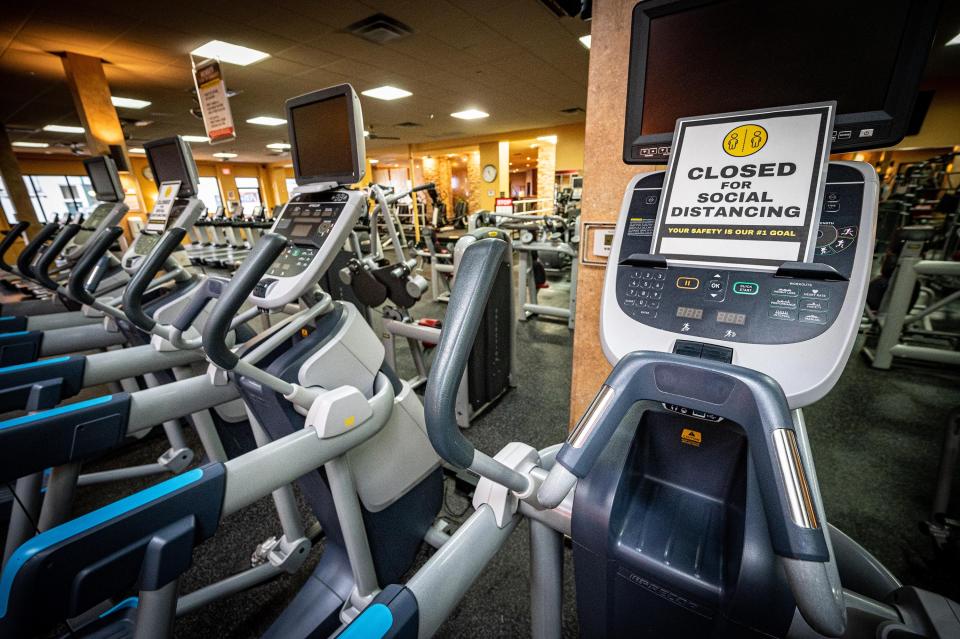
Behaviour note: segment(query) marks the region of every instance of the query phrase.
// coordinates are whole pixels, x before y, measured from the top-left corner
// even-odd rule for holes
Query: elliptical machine
[[[336,303],[316,286],[365,210],[366,194],[342,186],[360,181],[363,174],[363,129],[358,97],[348,84],[290,99],[287,105],[298,190],[228,285],[210,285],[170,323],[184,332],[201,313],[208,312],[201,346],[213,365],[207,377],[165,385],[193,388],[182,400],[192,402],[201,386],[221,399],[242,395],[255,422],[270,434],[258,449],[222,463],[210,463],[38,535],[18,548],[0,576],[0,633],[16,636],[37,633],[58,619],[79,617],[72,636],[102,637],[125,632],[141,637],[170,637],[174,616],[220,594],[300,565],[309,547],[306,539],[286,536],[272,551],[269,563],[217,590],[177,597],[177,578],[189,567],[194,547],[215,533],[220,519],[297,480],[326,534],[324,555],[303,589],[267,633],[267,637],[322,637],[357,615],[385,584],[408,571],[423,541],[440,546],[447,537],[433,527],[442,502],[442,473],[439,459],[428,443],[419,397],[383,365],[383,346],[356,309],[348,302]],[[296,311],[236,350],[226,338],[231,328],[263,312]],[[308,145],[303,139],[350,139],[351,148],[331,167],[329,151]],[[148,413],[178,408],[128,400],[124,424],[139,425]],[[157,248],[169,252],[184,236],[169,234]],[[292,503],[280,518],[297,519]],[[123,598],[132,587],[140,593],[132,600]],[[240,311],[246,301],[253,311]]]
[[[46,224],[25,246],[14,267],[7,263],[4,257],[14,245],[17,238],[28,230],[29,222],[18,222],[0,243],[0,269],[16,276],[27,279],[45,290],[47,295],[58,296],[43,302],[31,301],[4,305],[0,325],[0,333],[20,331],[41,331],[93,323],[99,319],[89,317],[78,310],[80,305],[57,291],[65,276],[80,259],[93,240],[109,227],[118,225],[128,210],[115,164],[109,156],[97,156],[82,160],[95,194],[97,203],[72,223],[60,224],[56,221]],[[126,278],[108,279],[100,284],[100,292],[105,293],[122,285]],[[51,267],[56,267],[57,273],[51,274]]]
[[[431,442],[448,464],[480,474],[472,515],[405,585],[390,585],[340,637],[432,637],[523,517],[530,521],[531,616],[533,637],[561,637],[564,536],[572,540],[578,621],[585,637],[960,637],[960,605],[941,596],[902,584],[858,543],[828,524],[802,410],[832,389],[854,345],[871,269],[878,197],[877,173],[864,162],[830,162],[818,187],[825,193],[813,259],[760,265],[738,262],[735,255],[658,253],[653,234],[671,210],[668,172],[640,173],[628,183],[619,213],[601,298],[600,340],[612,370],[564,444],[541,450],[513,442],[492,458],[475,449],[456,426],[453,396],[506,244],[484,239],[466,251],[424,402]],[[640,2],[634,12],[636,55],[672,79],[663,65],[680,54],[646,45],[657,20],[685,12],[684,31],[727,34],[715,11],[729,12],[727,3]],[[922,64],[913,57],[930,43],[937,12],[930,3],[917,2],[901,24],[900,53],[911,58],[891,88],[893,95],[914,95]],[[643,126],[641,102],[628,109],[627,137],[624,157],[662,164],[663,135]],[[903,135],[910,103],[900,105],[881,140],[852,135],[854,149],[895,143]],[[645,65],[632,60],[630,86],[643,95]],[[663,104],[683,105],[688,86],[678,83]],[[764,118],[756,111],[726,115],[738,124]],[[834,243],[850,227],[856,240],[838,252]],[[663,36],[659,47],[686,46]],[[717,57],[730,45],[718,34]],[[840,73],[834,91],[840,95],[847,85]],[[698,123],[724,122],[723,116],[705,116]],[[723,149],[714,128],[710,149]],[[724,13],[733,25],[748,16]],[[866,127],[864,117],[848,120]]]

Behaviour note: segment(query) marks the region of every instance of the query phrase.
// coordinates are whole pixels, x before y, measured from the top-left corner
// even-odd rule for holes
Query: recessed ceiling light
[[[592,48],[591,47],[591,35],[588,34],[579,38],[579,40],[584,47],[588,49]]]
[[[289,150],[291,147],[291,145],[287,143],[271,143],[266,145],[266,148],[277,150]]]
[[[475,109],[469,109],[449,114],[455,118],[467,120],[480,119],[489,117],[489,113]]]
[[[394,100],[410,96],[412,93],[408,91],[387,85],[371,89],[362,92],[362,95],[382,100]]]
[[[946,43],[946,46],[960,45],[960,33],[959,33]]]
[[[141,100],[137,99],[111,96],[111,102],[115,107],[135,109],[142,109],[153,104],[149,101]]]
[[[549,135],[545,136],[541,136],[536,139],[543,142],[548,142],[553,144],[557,144],[558,137],[555,135]]]
[[[369,161],[370,164],[375,164],[379,163],[379,160],[371,158]]]
[[[81,134],[85,133],[85,129],[83,127],[73,126],[67,126],[50,124],[43,127],[44,131],[52,132],[65,133],[72,133]]]
[[[145,149],[139,147],[135,147],[133,148],[128,148],[128,153],[133,154],[145,154]]]
[[[268,126],[279,126],[287,123],[286,119],[279,118],[268,116],[259,116],[245,120],[247,123]]]
[[[192,55],[208,58],[214,58],[224,62],[244,66],[257,62],[269,57],[269,54],[253,49],[217,40],[213,40],[191,51]]]
[[[213,157],[224,159],[235,158],[239,154],[228,152],[218,152],[216,153],[212,153]]]
[[[182,138],[185,141],[193,143],[195,142],[198,143],[209,142],[209,138],[205,136],[189,135],[183,135]]]
[[[10,144],[15,147],[28,148],[45,148],[49,147],[49,144],[44,142],[15,141]]]

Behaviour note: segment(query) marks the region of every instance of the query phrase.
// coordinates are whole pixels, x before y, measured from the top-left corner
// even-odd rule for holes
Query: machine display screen
[[[723,324],[732,324],[741,326],[745,324],[747,318],[746,314],[740,313],[721,311],[717,311],[716,322]]]
[[[291,232],[291,236],[296,237],[304,237],[308,236],[310,232],[313,227],[309,224],[298,224],[293,227]]]
[[[676,311],[676,317],[687,319],[701,320],[703,316],[703,308],[683,307],[678,307]]]
[[[115,180],[115,176],[112,174],[105,158],[100,157],[98,158],[92,158],[84,163],[89,177],[98,201],[109,202],[118,202],[122,196],[122,192],[119,185]]]
[[[878,3],[861,0],[806,0],[799,11],[796,3],[761,0],[655,0],[638,3],[634,11],[625,133],[625,156],[642,163],[665,164],[677,118],[837,100],[835,149],[881,148],[902,138],[917,91],[916,76],[909,67],[923,63],[917,52],[927,49],[936,24],[936,2],[894,0]]]
[[[195,195],[193,183],[188,166],[179,145],[172,139],[169,143],[147,147],[147,154],[154,176],[154,180],[158,185],[164,182],[180,181],[180,188],[177,197],[191,197]]]
[[[327,99],[296,107],[291,110],[292,126],[296,140],[295,146],[299,175],[311,178],[348,175],[355,172],[352,133],[349,112],[349,95],[338,95]]]

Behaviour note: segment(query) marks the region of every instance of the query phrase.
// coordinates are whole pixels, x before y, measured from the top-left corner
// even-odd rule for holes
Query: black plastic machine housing
[[[904,137],[940,11],[941,0],[808,0],[800,5],[764,0],[650,0],[637,3],[633,12],[623,157],[627,164],[667,164],[676,118],[830,100],[839,101],[833,136],[834,153],[892,146]],[[830,47],[810,46],[829,38]],[[717,78],[723,78],[723,90],[717,90]]]

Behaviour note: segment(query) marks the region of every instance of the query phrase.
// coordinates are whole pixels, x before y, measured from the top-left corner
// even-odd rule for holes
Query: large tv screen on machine
[[[669,155],[673,130],[677,118],[836,100],[838,107],[832,142],[834,152],[891,146],[903,138],[939,12],[939,0],[807,0],[801,3],[760,0],[653,0],[637,3],[633,16],[623,160],[636,164],[665,164]]]

